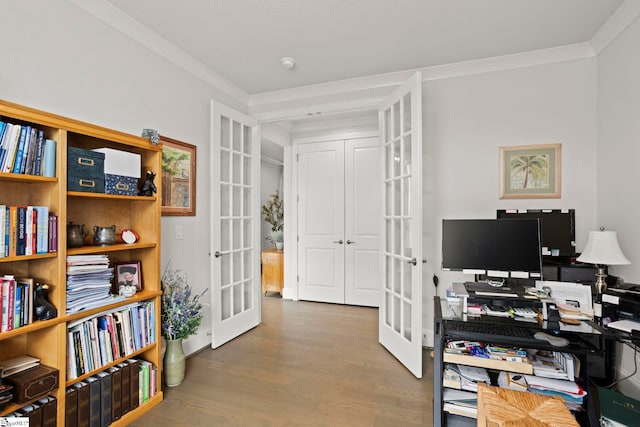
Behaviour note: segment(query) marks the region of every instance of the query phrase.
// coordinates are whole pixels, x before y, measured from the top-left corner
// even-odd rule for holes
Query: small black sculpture
[[[34,303],[34,315],[37,320],[47,320],[55,318],[57,315],[57,310],[53,304],[48,301],[47,296],[47,292],[50,285],[37,283],[34,292],[35,296]]]
[[[157,192],[157,188],[153,181],[156,175],[156,174],[147,170],[145,179],[140,189],[139,194],[141,196],[152,196],[152,194]]]

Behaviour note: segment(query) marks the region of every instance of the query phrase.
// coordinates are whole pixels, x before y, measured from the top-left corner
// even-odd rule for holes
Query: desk
[[[272,249],[268,249],[261,252],[262,272],[262,293],[264,294],[268,291],[272,291],[280,293],[281,296],[284,285],[284,253],[282,250]]]
[[[559,327],[555,325],[545,325],[536,323],[530,324],[524,324],[516,319],[485,316],[477,318],[468,317],[459,310],[452,309],[446,300],[441,300],[437,295],[434,299],[434,315],[435,319],[434,328],[435,335],[434,344],[434,426],[445,426],[448,414],[443,411],[443,388],[444,350],[447,340],[455,336],[454,325],[458,322],[476,322],[490,324],[508,325],[527,328],[533,333]],[[603,354],[607,348],[606,342],[611,338],[609,334],[593,322],[582,322],[582,326],[573,328],[564,326],[561,335],[570,340],[569,347],[553,347],[541,340],[535,347],[529,343],[519,346],[529,348],[557,351],[574,354],[581,360],[581,369],[576,381],[589,393],[585,396],[583,405],[586,412],[577,415],[577,422],[582,426],[597,427],[599,423],[595,404],[588,380],[589,376],[587,359],[589,355]],[[493,343],[513,346],[518,344],[511,335],[508,341],[502,341],[497,336]],[[474,332],[468,332],[465,339],[473,341],[478,339]]]

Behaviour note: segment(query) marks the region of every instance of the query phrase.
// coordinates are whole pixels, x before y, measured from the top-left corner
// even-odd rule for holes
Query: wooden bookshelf
[[[0,101],[0,120],[9,123],[35,127],[44,132],[44,137],[56,140],[56,177],[0,173],[0,205],[40,205],[49,207],[49,212],[58,216],[58,250],[54,253],[0,258],[1,274],[13,274],[18,277],[32,277],[51,286],[47,299],[57,307],[57,318],[45,321],[37,321],[17,329],[0,333],[0,352],[2,359],[25,355],[39,358],[43,364],[59,370],[59,388],[48,394],[57,398],[57,425],[65,425],[65,388],[85,378],[89,374],[73,380],[67,380],[67,332],[68,324],[107,310],[141,301],[151,301],[154,305],[155,342],[128,356],[149,361],[157,367],[156,386],[158,393],[148,401],[114,421],[114,425],[126,425],[162,401],[161,383],[160,308],[161,285],[160,250],[161,189],[158,182],[158,193],[150,197],[113,195],[67,191],[67,148],[71,146],[84,149],[109,148],[140,154],[142,169],[154,171],[160,176],[162,147],[151,143],[147,139],[4,101]],[[107,306],[66,315],[66,255],[108,254],[111,263],[119,262],[140,261],[142,268],[143,290],[130,298]],[[66,248],[66,223],[86,224],[87,234],[92,234],[93,225],[104,226],[116,225],[116,235],[124,228],[134,229],[140,236],[140,241],[130,245],[121,242],[108,246],[94,246],[89,244],[76,248]],[[23,405],[9,404],[0,412],[0,416],[10,413]],[[127,356],[101,368],[103,370],[127,359]]]

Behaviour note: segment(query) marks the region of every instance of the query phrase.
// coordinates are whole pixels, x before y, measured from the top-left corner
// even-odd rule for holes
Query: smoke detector
[[[296,67],[296,62],[294,58],[290,57],[284,57],[280,59],[281,66],[285,69],[287,70],[291,70]]]

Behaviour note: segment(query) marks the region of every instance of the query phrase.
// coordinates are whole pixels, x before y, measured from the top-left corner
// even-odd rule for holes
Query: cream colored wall
[[[596,226],[603,226],[607,229],[617,232],[621,248],[626,257],[631,261],[631,265],[611,267],[611,272],[630,283],[640,283],[640,193],[638,189],[640,181],[640,169],[637,164],[640,157],[640,52],[639,46],[640,36],[640,20],[636,19],[625,31],[598,56],[598,142],[597,153],[598,163],[596,171],[598,197],[595,206],[598,214]],[[635,369],[634,356],[637,360],[639,356],[626,346],[619,346],[620,370],[618,376],[622,378],[632,374]],[[640,378],[637,374],[619,384],[620,390],[636,399],[640,399]]]

